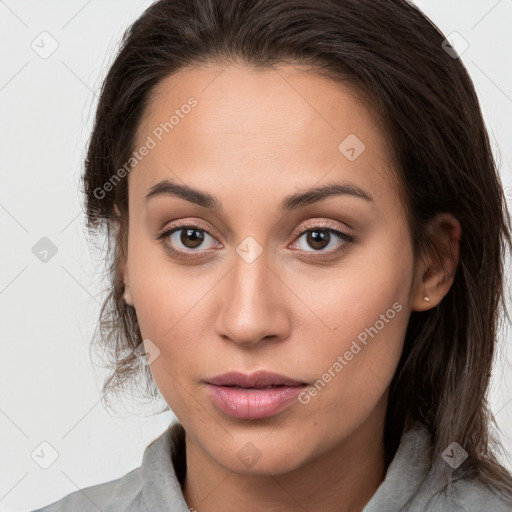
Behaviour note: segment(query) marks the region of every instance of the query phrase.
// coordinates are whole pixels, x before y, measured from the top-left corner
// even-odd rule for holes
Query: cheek
[[[346,281],[342,292],[339,287],[323,290],[322,294],[308,293],[309,304],[318,304],[314,307],[315,317],[304,315],[300,338],[303,342],[302,350],[298,349],[295,353],[304,360],[312,361],[312,374],[321,375],[330,370],[347,378],[349,389],[368,382],[367,377],[372,370],[385,381],[390,378],[399,359],[408,322],[408,311],[404,299],[406,295],[405,289],[393,282],[392,277],[387,273],[388,279],[383,283],[373,281],[370,288],[359,282]],[[315,340],[315,350],[312,351],[311,340]]]
[[[298,358],[310,361],[311,374],[320,379],[315,396],[318,408],[328,408],[334,399],[354,409],[374,405],[391,381],[401,354],[410,312],[408,299],[412,277],[412,254],[408,246],[389,242],[384,238],[379,242],[360,251],[360,257],[348,260],[346,267],[337,274],[337,278],[317,282],[318,286],[313,287],[304,280],[300,293],[307,298],[307,302],[315,314],[306,316],[300,328],[304,334],[299,337],[305,342],[296,352]],[[318,340],[313,353],[307,341],[312,339]]]
[[[214,284],[213,280],[179,276],[179,273],[171,272],[168,267],[165,272],[154,272],[150,270],[140,275],[141,281],[135,286],[134,297],[136,304],[137,315],[142,335],[152,340],[159,345],[162,352],[178,356],[197,350],[197,344],[200,337],[201,322],[205,317],[208,300],[208,294]]]
[[[186,275],[186,269],[182,269],[169,259],[162,244],[158,241],[151,238],[141,222],[132,224],[130,233],[128,254],[130,287],[136,308],[137,316],[143,337],[156,340],[162,340],[172,335],[180,319],[194,308],[193,296],[201,291],[196,289],[202,285],[194,280],[192,282]]]
[[[150,340],[158,347],[159,357],[151,364],[150,368],[158,387],[167,400],[172,402],[178,411],[181,395],[188,395],[180,385],[187,387],[201,364],[198,355],[204,352],[205,329],[212,325],[207,312],[212,308],[209,301],[219,277],[216,273],[206,271],[198,266],[179,266],[168,258],[163,248],[150,244],[140,244],[131,248],[130,258],[130,284],[142,337]]]
[[[300,326],[305,332],[312,329],[322,333],[327,345],[337,349],[343,348],[345,344],[358,336],[364,341],[365,331],[377,323],[380,338],[396,339],[404,330],[408,322],[409,297],[413,271],[412,253],[409,246],[396,242],[399,238],[397,234],[383,232],[350,253],[337,268],[328,271],[321,269],[299,278],[290,274],[286,278],[295,283],[294,292],[302,299],[308,310],[307,320]]]
[[[202,411],[198,403],[190,399],[191,394],[190,376],[193,375],[198,364],[198,355],[201,350],[199,346],[199,322],[204,313],[204,303],[198,299],[208,293],[208,286],[196,280],[191,284],[191,280],[171,271],[167,262],[167,270],[161,272],[156,265],[152,267],[148,266],[137,275],[139,280],[134,283],[134,297],[137,307],[137,316],[142,336],[152,341],[158,347],[158,355],[150,365],[150,369],[157,387],[167,403],[171,405],[173,413],[182,421],[191,414],[201,417]]]

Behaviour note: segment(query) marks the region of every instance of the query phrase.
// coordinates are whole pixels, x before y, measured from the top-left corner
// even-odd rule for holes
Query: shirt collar
[[[427,428],[417,423],[403,433],[397,450],[388,468],[383,482],[361,512],[395,512],[405,509],[406,505],[414,498],[428,478],[429,472],[429,458],[431,447],[430,437]]]
[[[189,508],[185,500],[172,460],[172,455],[178,450],[184,450],[184,440],[179,444],[179,430],[183,428],[180,423],[174,423],[159,437],[149,444],[145,450],[142,463],[142,476],[143,480],[142,493],[142,499],[148,511],[159,510],[172,510],[176,512],[188,512]]]

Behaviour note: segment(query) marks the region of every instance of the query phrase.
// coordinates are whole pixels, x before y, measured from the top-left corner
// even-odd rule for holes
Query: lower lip
[[[247,389],[207,384],[207,389],[211,399],[222,411],[231,416],[243,419],[256,419],[269,417],[277,414],[290,406],[304,388],[304,385],[296,386],[280,386],[269,389]]]

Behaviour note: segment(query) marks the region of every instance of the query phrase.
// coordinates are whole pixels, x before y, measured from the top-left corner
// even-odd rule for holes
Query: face
[[[213,66],[184,70],[160,83],[140,125],[135,149],[150,148],[129,174],[129,218],[128,257],[124,273],[127,301],[134,305],[151,363],[151,371],[162,395],[187,431],[188,440],[211,460],[232,471],[250,473],[292,471],[342,445],[359,432],[382,431],[389,386],[399,360],[411,308],[415,267],[406,214],[398,196],[398,185],[381,129],[374,116],[351,90],[306,70],[286,65],[258,72],[237,65]],[[262,391],[234,389],[206,383],[230,371],[248,375],[263,371],[272,372],[306,385],[298,388],[294,385]],[[332,186],[317,195],[308,190]],[[247,464],[247,455],[258,460],[256,464]]]

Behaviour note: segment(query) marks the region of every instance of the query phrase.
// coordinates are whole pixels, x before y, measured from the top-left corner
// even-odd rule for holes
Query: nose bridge
[[[248,245],[240,244],[236,254],[233,267],[225,281],[225,286],[222,293],[220,310],[216,322],[217,334],[229,338],[234,342],[245,345],[254,345],[264,338],[284,336],[287,326],[285,309],[281,299],[279,288],[283,286],[269,267],[265,256],[262,252],[254,259],[246,256],[255,248]]]

